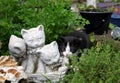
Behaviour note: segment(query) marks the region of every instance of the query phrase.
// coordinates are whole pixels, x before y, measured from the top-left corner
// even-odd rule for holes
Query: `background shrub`
[[[78,13],[72,12],[70,9],[71,3],[72,5],[72,0],[1,0],[0,3],[0,39],[1,43],[2,41],[2,46],[0,50],[0,55],[7,54],[8,54],[8,45],[9,39],[11,35],[12,34],[17,35],[15,36],[21,37],[21,36],[20,32],[22,28],[27,29],[34,27],[35,27],[41,24],[44,25],[45,29],[46,39],[46,43],[48,43],[56,39],[59,35],[67,33],[74,29],[74,26],[82,26],[88,22],[80,16],[79,17]]]
[[[120,57],[120,51],[116,51],[113,47],[110,46],[112,45],[107,45],[106,43],[106,45],[99,43],[97,43],[96,46],[92,47],[90,48],[92,49],[87,50],[87,53],[86,50],[82,53],[82,55],[80,59],[80,61],[78,61],[78,57],[76,56],[72,56],[70,57],[72,64],[67,67],[69,67],[69,71],[67,75],[65,77],[63,81],[67,83],[119,83],[120,81],[120,59],[119,61]]]

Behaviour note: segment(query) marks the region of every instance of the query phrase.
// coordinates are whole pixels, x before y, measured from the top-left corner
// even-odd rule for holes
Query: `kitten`
[[[34,73],[36,69],[35,66],[37,65],[37,61],[38,57],[36,54],[36,52],[37,50],[42,48],[43,47],[45,43],[45,39],[44,26],[42,25],[40,25],[34,28],[32,28],[28,30],[23,29],[21,30],[21,34],[27,46],[27,50],[28,62],[27,63],[28,65],[25,71],[28,73]]]
[[[60,54],[68,57],[69,55],[76,54],[79,56],[80,56],[80,50],[82,50],[86,48],[89,48],[90,44],[89,36],[87,35],[85,31],[81,30],[77,31],[76,31],[69,34],[65,36],[62,36],[57,39],[58,46],[59,48]]]

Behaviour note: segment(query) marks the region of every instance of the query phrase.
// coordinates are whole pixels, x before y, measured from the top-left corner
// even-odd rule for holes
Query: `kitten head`
[[[58,46],[56,41],[54,41],[49,44],[45,45],[45,46],[38,50],[37,51],[38,55],[39,54],[41,60],[45,63],[49,65],[55,63],[59,60],[60,56],[59,49],[58,51]]]
[[[79,39],[75,37],[69,36],[65,36],[67,37],[59,37],[57,40],[58,45],[60,53],[62,54],[60,55],[68,56],[77,52],[80,48],[81,43],[81,39]]]
[[[15,35],[11,35],[9,42],[9,46],[8,44],[10,54],[16,57],[20,57],[24,55],[25,55],[26,51],[26,45],[23,39],[21,38],[16,37]]]
[[[32,48],[41,47],[44,45],[45,41],[44,27],[43,25],[39,25],[38,27],[29,29],[29,30],[22,29],[21,32],[22,36],[25,41],[25,43],[26,43],[28,47]]]

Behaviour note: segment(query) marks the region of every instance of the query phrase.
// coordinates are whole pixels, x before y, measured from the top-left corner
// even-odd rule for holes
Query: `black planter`
[[[106,34],[109,28],[108,27],[109,25],[112,12],[98,12],[84,11],[80,11],[80,15],[84,18],[88,20],[89,20],[90,24],[85,25],[84,27],[85,29],[88,34],[92,32],[94,32],[96,34],[100,35],[106,32]]]

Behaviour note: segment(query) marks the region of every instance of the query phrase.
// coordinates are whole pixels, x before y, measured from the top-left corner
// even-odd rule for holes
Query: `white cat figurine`
[[[59,52],[57,43],[58,42],[55,41],[51,42],[52,43],[46,45],[42,48],[36,51],[38,53],[39,57],[38,68],[36,72],[36,74],[41,74],[39,75],[44,74],[48,79],[53,80],[57,80],[61,77],[64,76],[67,71],[67,68],[65,64],[69,64],[69,61],[67,57],[65,58],[66,57],[61,57]]]
[[[36,28],[32,28],[28,30],[23,29],[21,30],[21,34],[23,38],[24,39],[26,44],[27,44],[28,48],[32,48],[43,47],[45,43],[45,39],[44,26],[42,25],[37,26]]]
[[[41,71],[41,64],[40,65],[39,63],[41,63],[41,62],[41,60],[44,64],[49,65],[55,64],[55,63],[59,61],[60,57],[60,52],[59,54],[58,46],[56,42],[57,41],[55,41],[51,42],[51,43],[46,45],[42,48],[36,51],[36,54],[37,52],[39,56],[39,60],[40,62],[39,61],[38,63],[38,67],[37,72],[36,73],[42,72]],[[51,72],[52,71],[52,67],[50,70],[50,68],[46,68],[45,70],[46,71],[42,73]],[[46,67],[47,67],[47,66],[46,65]]]
[[[9,48],[9,50],[10,54],[16,57],[21,57],[25,55],[26,53],[26,45],[23,39],[21,38],[16,37],[18,36],[12,35],[11,35],[8,46]]]
[[[9,48],[10,55],[18,62],[19,65],[22,65],[25,68],[26,67],[26,61],[25,58],[27,58],[27,56],[26,56],[26,45],[24,41],[22,38],[20,38],[14,35],[11,35],[10,40],[9,40],[8,48]],[[25,62],[25,63],[24,62]],[[24,63],[24,64],[23,64]]]
[[[23,29],[21,30],[21,34],[27,46],[27,54],[28,58],[27,67],[25,71],[28,73],[35,73],[37,63],[38,59],[38,55],[37,57],[36,52],[37,49],[41,49],[44,45],[45,43],[45,39],[44,26],[42,25],[40,25],[34,28],[32,28],[28,30]]]

